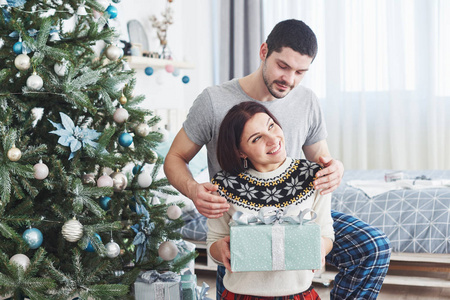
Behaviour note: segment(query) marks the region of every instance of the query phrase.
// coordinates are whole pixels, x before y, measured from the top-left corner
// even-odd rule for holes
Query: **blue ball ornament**
[[[18,54],[22,54],[23,47],[22,42],[17,42],[13,45],[13,49],[14,53]]]
[[[172,73],[173,76],[176,77],[180,75],[180,69],[177,68],[176,67]]]
[[[111,200],[111,198],[107,196],[104,196],[99,199],[99,204],[102,209],[106,211],[110,208],[110,204],[109,203]]]
[[[150,76],[152,75],[154,71],[152,67],[146,67],[145,70],[145,74],[149,76]]]
[[[42,232],[38,229],[34,228],[30,228],[30,229],[25,230],[22,237],[29,246],[32,249],[36,249],[41,246],[41,245],[43,241],[43,237]]]
[[[135,165],[132,170],[133,175],[135,175],[139,172],[140,174],[143,170],[142,168],[141,170],[141,165]]]
[[[122,133],[119,137],[118,141],[120,145],[124,147],[128,147],[132,144],[133,140],[133,137],[128,133]]]
[[[95,252],[95,249],[90,241],[89,242],[87,246],[84,250],[88,252]],[[94,233],[94,235],[98,240],[101,244],[102,241],[100,236],[96,233]]]
[[[117,17],[118,13],[118,12],[117,8],[111,5],[109,5],[106,10],[106,12],[110,15],[110,19],[113,19]]]
[[[129,207],[132,212],[137,212],[136,207],[137,203],[138,204],[135,197],[134,196],[131,198],[132,202],[132,203],[129,204]],[[146,201],[145,197],[141,196],[140,195],[141,203],[146,202]]]
[[[186,84],[189,83],[190,79],[189,77],[185,75],[185,76],[182,77],[182,82]]]

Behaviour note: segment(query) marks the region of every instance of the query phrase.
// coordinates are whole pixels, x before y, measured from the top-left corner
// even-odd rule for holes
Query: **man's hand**
[[[316,174],[318,178],[314,182],[314,188],[317,190],[321,190],[320,194],[323,195],[330,193],[337,189],[342,179],[344,172],[344,168],[343,163],[339,161],[331,158],[332,157],[319,157],[319,163],[324,167]]]
[[[228,211],[229,207],[230,207],[225,198],[221,197],[217,193],[218,186],[208,182],[204,183],[196,184],[192,186],[189,199],[192,199],[198,211],[203,215],[208,218],[218,218],[222,216],[224,212]]]

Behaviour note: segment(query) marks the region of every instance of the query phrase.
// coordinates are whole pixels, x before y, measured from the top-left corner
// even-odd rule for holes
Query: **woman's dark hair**
[[[277,125],[281,127],[280,123],[266,107],[255,101],[246,101],[248,102],[243,102],[232,107],[225,116],[221,124],[219,131],[217,147],[217,157],[221,169],[231,174],[236,175],[244,171],[243,160],[241,159],[239,150],[242,133],[245,125],[256,113],[265,113],[271,117]],[[250,167],[252,162],[248,161]]]
[[[280,52],[283,47],[288,47],[301,54],[306,55],[314,59],[318,50],[317,40],[315,35],[311,28],[302,21],[293,19],[289,19],[278,23],[272,30],[268,36],[266,41],[268,49],[267,58],[273,51]]]

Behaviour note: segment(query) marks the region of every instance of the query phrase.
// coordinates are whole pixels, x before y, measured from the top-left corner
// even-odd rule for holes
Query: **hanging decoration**
[[[129,227],[137,234],[134,239],[132,244],[136,246],[136,261],[139,261],[145,257],[146,252],[147,248],[147,244],[151,243],[151,234],[155,228],[155,223],[151,222],[150,217],[148,212],[143,205],[136,205],[136,213],[143,216],[142,217],[139,223]]]
[[[166,261],[170,261],[174,259],[177,255],[178,253],[178,249],[175,243],[171,241],[166,241],[160,244],[158,251],[158,254],[162,259]]]
[[[138,175],[138,180],[137,178],[138,185],[142,188],[147,188],[151,185],[152,181],[152,178],[149,172],[145,172],[145,171]]]
[[[20,159],[22,154],[20,149],[16,148],[14,144],[12,147],[12,148],[9,149],[7,153],[7,156],[9,160],[15,162],[19,160]]]
[[[143,137],[147,136],[150,132],[150,127],[145,123],[141,123],[134,128],[134,129],[137,135]]]
[[[91,244],[91,240],[89,240],[88,244],[84,250],[87,252],[95,252],[95,249],[92,243]],[[99,235],[96,233],[94,233],[94,238],[95,238],[101,243],[102,241],[100,235]]]
[[[62,231],[61,232],[64,238],[69,242],[76,242],[82,238],[83,234],[83,225],[75,218],[73,218],[73,219],[66,222],[64,224],[62,227]]]
[[[119,107],[121,108],[117,108],[113,115],[113,119],[116,123],[121,124],[125,122],[129,118],[129,114],[127,110],[123,108]]]
[[[167,215],[169,219],[175,220],[179,218],[182,214],[182,211],[180,207],[176,205],[172,205],[168,207],[167,211]]]
[[[106,251],[106,256],[110,258],[114,258],[118,256],[120,253],[120,246],[111,239],[111,241],[105,245]]]
[[[123,191],[127,187],[128,181],[126,175],[120,172],[115,172],[111,174],[111,177],[113,181],[113,188],[115,192],[119,192]]]
[[[116,7],[112,5],[109,5],[106,10],[105,12],[108,13],[110,19],[113,19],[117,17],[118,13],[118,11]]]
[[[85,128],[81,128],[75,125],[71,118],[64,113],[60,112],[62,124],[56,123],[49,120],[52,124],[57,130],[51,131],[49,133],[55,134],[59,136],[58,143],[64,146],[70,147],[71,153],[69,157],[69,160],[73,158],[76,152],[87,145],[97,148],[99,144],[93,141],[96,140],[102,135],[95,130]]]
[[[102,209],[106,211],[109,210],[110,206],[111,197],[105,196],[104,196],[99,199],[99,204]]]
[[[22,237],[29,246],[32,249],[36,249],[40,247],[43,241],[43,237],[42,233],[39,229],[30,227],[29,229],[25,230],[25,231],[22,236]]]
[[[47,165],[42,162],[42,160],[40,160],[39,163],[38,163],[33,166],[34,172],[34,177],[39,180],[44,180],[49,174],[49,169]]]
[[[133,142],[133,138],[129,133],[125,132],[119,136],[119,137],[118,141],[121,146],[125,147],[129,147]]]
[[[28,267],[30,264],[30,260],[26,255],[22,254],[14,254],[10,259],[10,263],[19,265],[20,266],[26,271]]]
[[[19,54],[15,59],[14,63],[17,69],[18,69],[21,71],[25,71],[29,69],[31,65],[31,61],[29,56],[26,54]]]
[[[43,86],[43,80],[36,72],[32,72],[34,73],[27,79],[26,84],[29,89],[34,90],[36,91],[41,89]]]
[[[109,176],[110,175],[104,174],[102,176],[101,175],[97,181],[97,187],[113,187],[114,181],[113,183],[113,179]]]

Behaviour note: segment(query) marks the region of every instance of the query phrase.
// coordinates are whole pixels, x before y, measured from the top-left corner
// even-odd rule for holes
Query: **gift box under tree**
[[[175,273],[171,272],[167,272],[161,274],[154,270],[141,273],[134,283],[134,291],[136,300],[171,300],[175,299],[177,300],[182,299],[181,280],[181,276]]]
[[[233,217],[233,221],[230,227],[231,268],[233,272],[262,271],[289,270],[313,270],[321,268],[321,243],[320,226],[312,221],[315,219],[316,214],[312,212],[313,217],[308,220],[303,217],[311,211],[308,209],[303,211],[297,216],[290,216],[286,213],[289,209],[282,210],[274,207],[264,207],[259,212],[258,217],[237,212]]]

